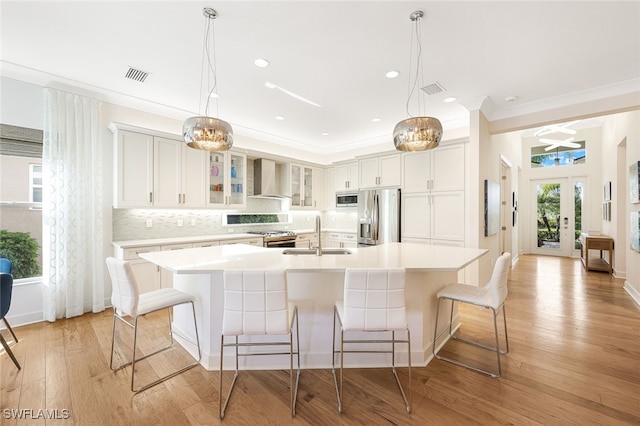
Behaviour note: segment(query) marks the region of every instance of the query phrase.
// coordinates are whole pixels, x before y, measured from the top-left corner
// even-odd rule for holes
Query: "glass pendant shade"
[[[203,116],[195,116],[185,120],[183,127],[183,137],[186,144],[191,148],[209,151],[225,151],[230,149],[233,144],[233,131],[231,125],[225,121],[215,118]]]
[[[421,151],[431,149],[438,147],[443,131],[441,123],[438,119],[431,117],[412,117],[399,122],[396,125],[393,132],[393,139],[396,150],[401,151]]]
[[[206,20],[205,29],[205,43],[203,51],[202,70],[206,69],[206,82],[213,81],[213,87],[207,87],[206,105],[203,116],[196,116],[186,119],[183,125],[183,141],[191,148],[208,151],[225,151],[230,149],[233,144],[233,131],[231,126],[228,122],[212,117],[208,117],[209,104],[212,94],[216,92],[217,83],[215,61],[215,51],[212,22],[218,15],[214,9],[205,6],[202,12]],[[201,81],[200,93],[203,92],[204,71]]]
[[[438,147],[443,131],[442,124],[437,118],[424,116],[412,117],[408,110],[412,95],[417,87],[421,87],[422,77],[422,47],[419,23],[424,16],[424,12],[419,10],[412,13],[409,17],[414,26],[416,45],[416,66],[415,79],[409,82],[411,88],[406,106],[407,114],[411,117],[397,123],[393,132],[393,140],[396,150],[401,151],[420,151],[432,149]],[[418,98],[419,115],[421,115],[422,104]]]

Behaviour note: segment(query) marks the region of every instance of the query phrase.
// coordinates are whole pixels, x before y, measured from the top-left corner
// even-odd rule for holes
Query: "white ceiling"
[[[564,99],[586,100],[640,90],[640,1],[575,2],[571,1],[511,2],[300,1],[43,1],[1,1],[1,69],[2,75],[39,84],[77,87],[97,94],[103,99],[161,113],[180,120],[204,111],[199,102],[204,22],[202,7],[214,7],[218,13],[215,28],[219,102],[218,117],[230,122],[236,132],[313,153],[335,153],[377,143],[390,143],[394,124],[406,116],[412,24],[408,15],[417,9],[427,14],[421,23],[425,83],[439,82],[447,91],[426,99],[427,114],[441,119],[446,131],[468,125],[467,107],[488,96],[494,108],[491,120],[543,109]],[[320,104],[312,106],[264,86],[266,80]],[[152,73],[144,84],[123,77],[130,66]],[[272,64],[267,68],[258,68],[253,63],[256,58],[267,58]],[[393,80],[385,78],[386,71],[398,69],[401,76]],[[451,95],[459,100],[449,105],[442,100]],[[504,100],[516,95],[514,103]]]

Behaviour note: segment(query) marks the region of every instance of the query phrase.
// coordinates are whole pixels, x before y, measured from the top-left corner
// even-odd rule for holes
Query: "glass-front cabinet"
[[[297,209],[315,209],[320,210],[324,208],[324,198],[319,195],[323,193],[324,187],[322,183],[324,178],[324,174],[322,169],[300,164],[290,163],[289,178],[291,201],[291,207]]]
[[[300,207],[303,205],[302,200],[302,166],[295,164],[291,164],[291,207]]]
[[[245,154],[231,151],[224,152],[210,152],[208,166],[209,183],[208,194],[208,205],[212,207],[237,208],[242,208],[246,207],[246,170],[247,162]]]

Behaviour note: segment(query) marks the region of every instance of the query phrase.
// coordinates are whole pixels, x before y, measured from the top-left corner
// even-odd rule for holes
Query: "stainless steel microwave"
[[[336,192],[336,208],[357,207],[358,205],[358,192]]]

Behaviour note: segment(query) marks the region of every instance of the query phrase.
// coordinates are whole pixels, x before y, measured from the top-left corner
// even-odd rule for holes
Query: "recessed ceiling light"
[[[380,122],[381,120],[381,118],[374,118],[370,120],[373,122]]]
[[[279,115],[277,116],[273,117],[277,120],[281,121],[285,119],[285,117]]]
[[[324,132],[320,134],[323,136],[327,136],[330,134],[328,132]]]
[[[385,74],[386,77],[390,79],[393,79],[399,76],[400,72],[396,70],[391,70]]]
[[[448,97],[444,99],[443,102],[447,103],[451,103],[456,101],[458,99],[455,97]]]
[[[255,60],[254,63],[257,67],[264,68],[269,66],[270,64],[271,63],[267,60],[262,58],[259,58]]]

